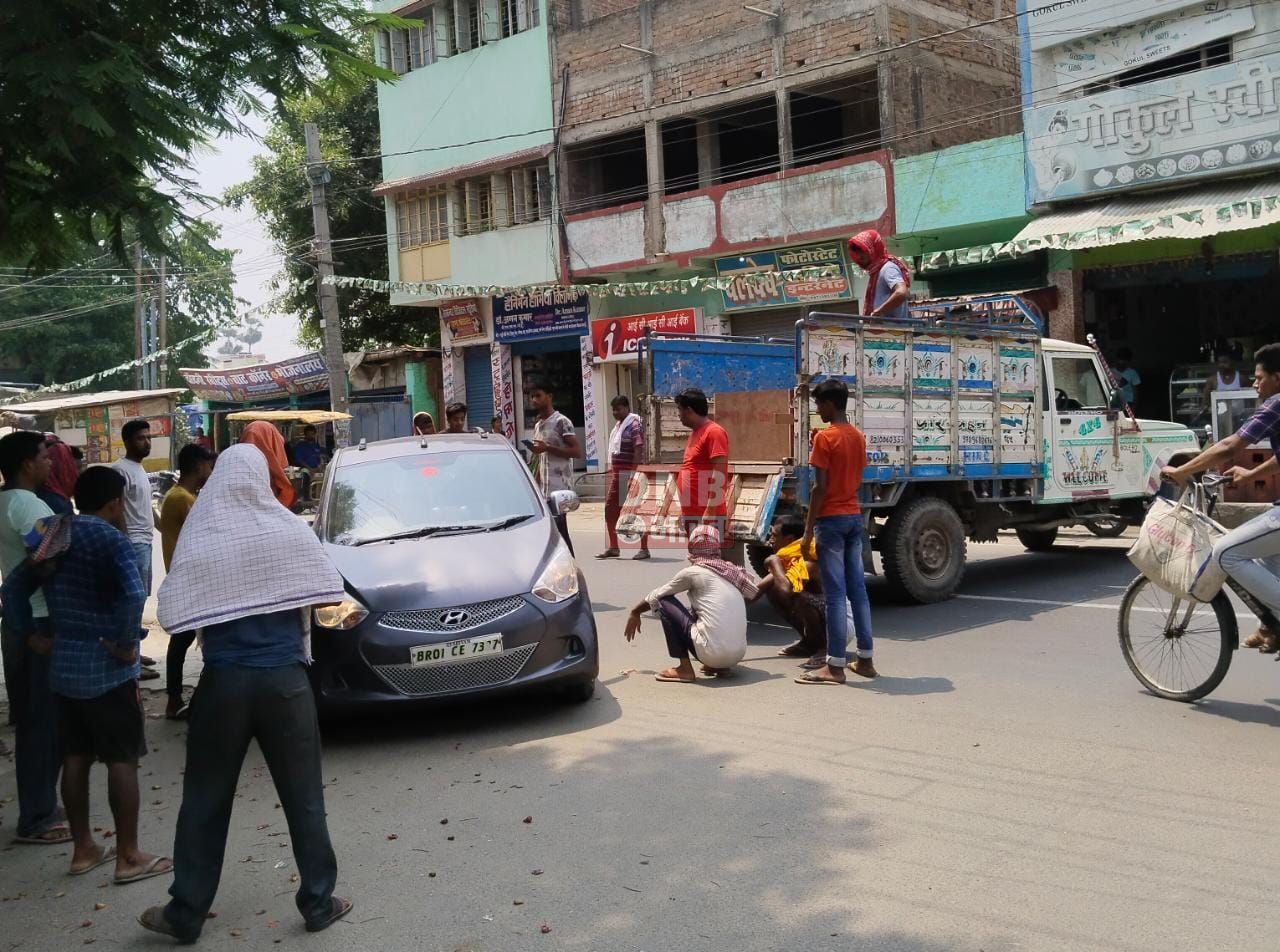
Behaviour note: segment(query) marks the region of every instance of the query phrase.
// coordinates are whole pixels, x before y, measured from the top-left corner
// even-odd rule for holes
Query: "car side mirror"
[[[1110,402],[1110,409],[1120,411],[1124,409],[1126,403],[1123,394],[1120,390],[1115,390],[1112,394]]]
[[[548,501],[553,515],[560,516],[577,510],[580,506],[580,499],[577,493],[571,490],[558,490],[552,492]]]

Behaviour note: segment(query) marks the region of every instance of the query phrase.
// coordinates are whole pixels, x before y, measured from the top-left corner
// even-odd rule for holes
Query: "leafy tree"
[[[0,364],[23,366],[41,386],[72,381],[134,359],[134,280],[131,271],[119,267],[114,255],[99,246],[83,246],[79,255],[85,266],[33,281],[16,268],[0,266]],[[232,323],[236,312],[231,251],[214,248],[218,227],[206,222],[198,222],[164,239],[171,251],[166,270],[167,306],[167,342],[170,347],[200,332]],[[185,386],[176,370],[182,366],[206,366],[205,340],[192,342],[166,361],[167,380],[160,386]],[[94,389],[133,388],[136,372],[129,368],[94,383]],[[148,294],[158,286],[158,274],[151,268],[144,270],[144,288]],[[42,319],[22,327],[23,318]]]
[[[83,248],[104,238],[123,260],[126,234],[136,234],[151,250],[161,250],[168,228],[185,220],[183,210],[196,196],[189,175],[188,155],[200,144],[241,128],[241,116],[264,109],[254,91],[259,89],[281,101],[306,93],[320,77],[339,86],[395,76],[368,61],[365,28],[374,22],[387,27],[406,24],[396,17],[368,13],[362,0],[188,0],[176,5],[168,0],[43,0],[0,4],[0,111],[5,128],[0,140],[0,260],[47,270],[72,262]]]
[[[375,82],[368,81],[354,88],[325,86],[313,94],[284,101],[263,141],[268,154],[254,158],[254,177],[228,191],[227,202],[238,209],[248,203],[263,221],[279,252],[285,257],[285,269],[276,279],[279,309],[300,319],[302,341],[317,346],[321,340],[314,268],[307,253],[314,231],[309,189],[304,170],[306,161],[303,127],[306,122],[317,123],[322,154],[331,169],[328,193],[332,245],[336,273],[386,279],[388,272],[385,206],[370,193],[379,180],[379,160],[380,145]],[[435,309],[391,306],[385,294],[356,288],[338,288],[339,306],[343,321],[343,344],[349,350],[405,343],[420,344],[439,341]]]

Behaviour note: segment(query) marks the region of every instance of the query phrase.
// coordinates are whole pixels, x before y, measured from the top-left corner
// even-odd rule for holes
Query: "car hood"
[[[1139,418],[1137,422],[1140,428],[1140,434],[1148,434],[1159,433],[1164,436],[1184,433],[1188,440],[1195,441],[1196,437],[1194,432],[1183,424],[1169,421],[1151,420]],[[1122,419],[1122,425],[1130,425]]]
[[[554,522],[545,517],[507,530],[351,546],[324,543],[327,552],[352,591],[371,611],[380,612],[464,605],[529,592],[558,537]]]

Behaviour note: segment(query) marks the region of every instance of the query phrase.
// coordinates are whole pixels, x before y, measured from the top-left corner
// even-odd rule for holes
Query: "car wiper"
[[[527,514],[523,515],[517,515],[509,517],[499,522],[484,526],[484,531],[496,531],[508,528],[534,518],[534,514]]]
[[[373,543],[426,537],[444,533],[454,533],[483,531],[488,527],[481,525],[465,525],[428,526],[382,536],[363,538],[351,543],[352,546],[359,546]]]

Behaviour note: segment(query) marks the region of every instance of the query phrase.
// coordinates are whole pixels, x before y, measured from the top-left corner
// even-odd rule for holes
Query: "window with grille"
[[[403,30],[377,31],[377,63],[400,75],[431,65],[439,60],[539,26],[541,21],[539,0],[449,0],[408,12],[405,17],[424,21],[422,26]]]
[[[448,204],[446,191],[442,186],[399,195],[396,202],[398,247],[402,250],[419,246],[440,243],[448,240]]]
[[[492,190],[490,178],[468,179],[459,184],[455,234],[462,235],[471,235],[491,230],[495,227],[492,206]]]

